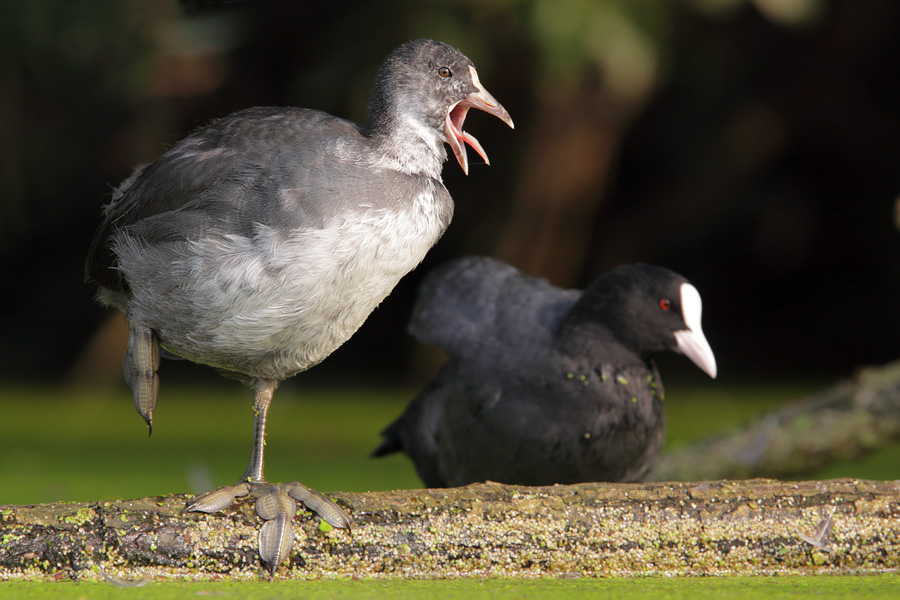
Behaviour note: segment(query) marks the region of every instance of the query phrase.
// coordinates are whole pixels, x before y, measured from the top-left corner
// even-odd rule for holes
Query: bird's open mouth
[[[477,90],[451,107],[445,119],[445,138],[452,150],[464,173],[468,174],[468,162],[465,144],[469,144],[482,158],[486,164],[490,164],[487,155],[476,138],[463,130],[464,121],[469,108],[475,108],[497,117],[505,122],[513,129],[514,125],[508,113],[479,82],[475,68],[470,66],[470,75]]]

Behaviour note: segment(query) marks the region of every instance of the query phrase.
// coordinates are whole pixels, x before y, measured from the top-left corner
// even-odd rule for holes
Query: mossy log
[[[762,477],[783,479],[809,477],[838,460],[857,459],[889,443],[900,440],[900,361],[883,366],[862,368],[852,379],[840,382],[818,393],[789,403],[752,421],[732,432],[708,438],[681,450],[665,454],[659,459],[648,479],[658,481],[687,481]]]
[[[356,521],[351,531],[323,528],[318,519],[302,511],[295,519],[295,544],[289,560],[278,568],[275,578],[537,576],[707,575],[788,573],[883,572],[900,568],[900,483],[851,480],[805,482],[753,480],[692,483],[595,484],[543,487],[506,486],[490,483],[452,489],[330,494]],[[125,583],[163,578],[207,579],[267,577],[257,554],[257,529],[260,523],[249,500],[219,514],[181,513],[186,496],[169,496],[126,501],[0,507],[0,578],[104,578]]]

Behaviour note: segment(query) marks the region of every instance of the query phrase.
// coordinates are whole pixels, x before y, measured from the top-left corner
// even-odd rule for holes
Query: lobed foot
[[[294,540],[292,520],[296,512],[296,503],[300,502],[330,525],[337,528],[350,529],[351,519],[340,507],[320,493],[297,482],[282,484],[274,484],[263,482],[243,482],[233,486],[225,486],[192,498],[185,507],[186,513],[191,511],[210,513],[221,511],[234,503],[236,498],[251,495],[256,499],[255,507],[258,515],[265,521],[259,531],[258,543],[260,556],[269,568],[270,574],[274,574],[277,567],[290,553]]]
[[[159,385],[159,379],[157,372],[160,360],[160,348],[157,336],[150,328],[132,324],[129,331],[126,354],[123,361],[123,373],[127,384],[131,387],[135,409],[143,418],[148,426],[148,435],[152,433],[152,421],[158,395]]]

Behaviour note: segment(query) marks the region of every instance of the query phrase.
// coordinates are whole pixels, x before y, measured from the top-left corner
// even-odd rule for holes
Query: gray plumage
[[[439,176],[445,158],[443,127],[448,108],[471,94],[483,92],[468,79],[469,60],[453,48],[430,40],[419,40],[401,47],[387,59],[376,80],[366,128],[315,110],[292,108],[253,108],[222,118],[192,133],[150,165],[139,167],[117,192],[94,241],[87,268],[88,277],[101,285],[99,300],[124,310],[129,320],[153,329],[168,352],[248,378],[284,379],[317,364],[347,339],[406,273],[416,266],[447,227],[453,212],[452,201]],[[458,75],[447,82],[435,72],[444,64]],[[500,106],[494,114],[509,120]]]
[[[430,487],[458,486],[485,480],[528,485],[598,481],[639,481],[661,449],[665,430],[662,381],[651,357],[658,352],[682,352],[714,378],[716,372],[715,361],[700,327],[700,297],[686,279],[666,269],[649,265],[630,265],[608,272],[583,291],[557,289],[544,280],[527,276],[495,259],[473,257],[454,261],[432,273],[422,282],[409,329],[418,340],[443,347],[450,360],[383,435],[384,441],[373,453],[376,457],[402,450],[412,459],[423,482]]]
[[[406,273],[417,265],[450,223],[454,205],[440,178],[448,143],[461,167],[467,172],[466,143],[488,160],[476,139],[461,130],[468,108],[477,108],[513,124],[504,108],[480,85],[473,63],[452,46],[423,38],[398,47],[384,62],[376,79],[365,127],[315,110],[295,108],[253,108],[219,119],[185,137],[152,164],[141,166],[117,189],[92,244],[86,267],[86,277],[100,285],[99,300],[124,311],[130,330],[124,368],[136,408],[151,429],[159,385],[157,372],[160,356],[173,355],[211,366],[251,385],[254,390],[255,434],[250,463],[236,486],[225,486],[192,499],[185,510],[214,512],[230,505],[235,498],[252,493],[257,499],[257,513],[266,520],[259,537],[261,557],[274,570],[291,549],[293,506],[298,500],[336,527],[350,527],[349,517],[328,499],[298,482],[268,485],[263,474],[266,416],[277,383],[317,364],[347,340]]]

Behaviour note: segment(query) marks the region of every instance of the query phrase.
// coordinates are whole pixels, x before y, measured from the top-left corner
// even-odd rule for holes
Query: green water
[[[0,595],[11,600],[31,598],[66,599],[122,599],[139,598],[145,600],[177,598],[233,597],[253,600],[300,598],[307,600],[344,599],[360,600],[387,598],[526,600],[532,598],[618,600],[636,600],[647,598],[666,600],[721,598],[745,600],[782,598],[863,599],[895,599],[900,591],[900,575],[879,575],[873,576],[740,577],[715,578],[555,579],[524,580],[510,579],[400,580],[364,580],[290,581],[235,583],[151,583],[141,587],[117,587],[109,584],[68,582],[52,583],[0,582]]]
[[[237,384],[224,383],[210,388],[163,387],[157,409],[153,435],[148,438],[146,426],[134,410],[128,391],[123,386],[105,392],[60,390],[47,387],[0,388],[0,504],[29,504],[58,501],[98,501],[177,493],[196,493],[236,481],[248,461],[252,429],[250,391]],[[367,454],[379,443],[379,431],[400,413],[413,394],[411,390],[310,389],[289,383],[279,389],[269,415],[266,472],[269,481],[299,480],[321,491],[371,491],[421,487],[409,460],[399,454],[385,459],[370,459]],[[677,447],[698,438],[727,429],[791,399],[822,389],[823,385],[767,386],[729,386],[716,383],[695,386],[667,385],[667,415],[669,423],[667,447]],[[834,465],[817,478],[854,477],[891,480],[900,478],[900,444],[856,463]]]

